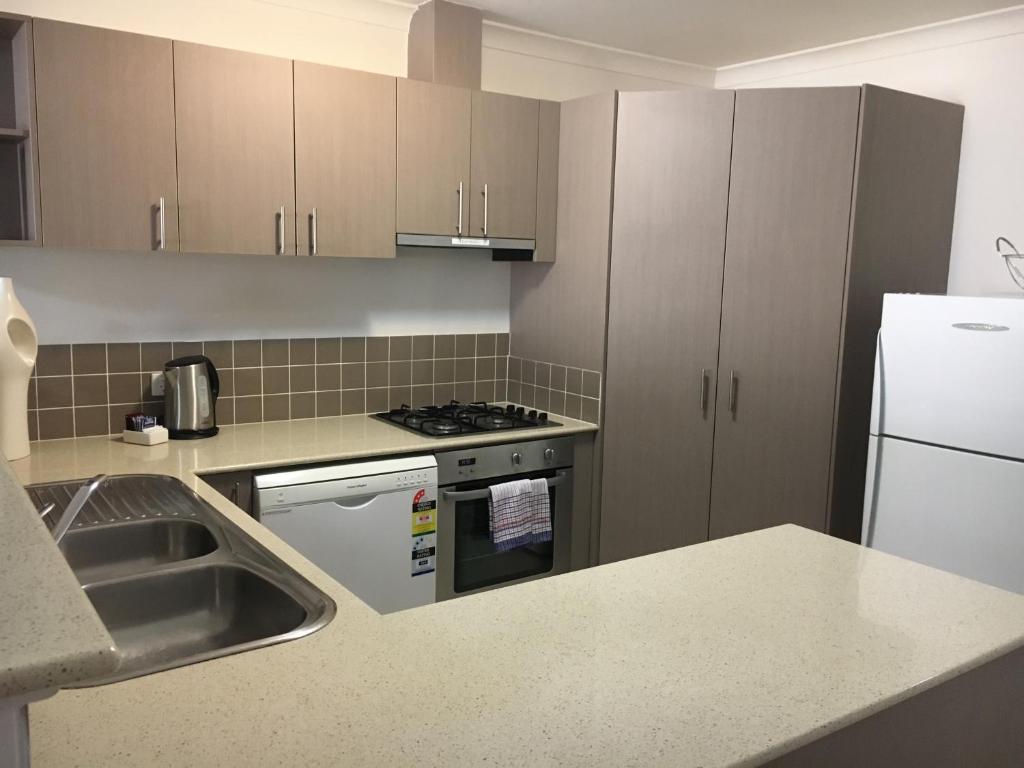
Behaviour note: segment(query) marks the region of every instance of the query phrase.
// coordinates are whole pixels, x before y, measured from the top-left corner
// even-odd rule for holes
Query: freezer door
[[[900,295],[887,295],[885,301],[877,358],[872,432],[923,442],[1007,457],[1024,458],[1024,300]]]
[[[433,603],[435,599],[435,574],[433,569],[436,534],[432,531],[415,536],[413,509],[417,488],[334,500],[317,501],[294,505],[261,508],[260,522],[312,562],[381,614]],[[426,494],[417,501],[436,500],[436,486],[425,488]]]
[[[896,439],[871,437],[863,542],[866,546],[1019,593],[1024,593],[1024,462],[994,458]]]

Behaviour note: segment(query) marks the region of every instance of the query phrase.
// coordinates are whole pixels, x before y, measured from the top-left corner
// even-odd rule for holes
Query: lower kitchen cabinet
[[[851,539],[859,537],[876,336],[885,292],[944,292],[947,278],[963,116],[962,106],[867,85],[861,88],[757,89],[736,92],[734,123],[719,118],[712,97],[678,93],[620,95],[609,294],[600,549],[602,562],[791,522]],[[731,160],[714,165],[711,160],[731,141]],[[727,182],[728,202],[713,205]]]
[[[623,93],[619,95],[608,317],[607,368],[604,396],[603,510],[600,543],[602,563],[705,540],[707,536],[715,414],[715,387],[728,200],[734,92],[693,89],[667,92]]]
[[[292,60],[175,41],[173,45],[178,181],[180,251],[189,252],[295,255],[295,209]]]
[[[207,475],[203,475],[201,479],[212,487],[242,510],[248,514],[253,514],[252,494],[253,482],[253,475],[251,471],[242,470]]]

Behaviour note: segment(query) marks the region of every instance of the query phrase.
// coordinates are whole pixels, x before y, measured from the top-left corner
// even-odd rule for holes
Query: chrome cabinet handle
[[[283,255],[285,251],[285,206],[281,206],[278,213],[278,234],[277,255]]]
[[[463,182],[460,181],[457,189],[458,201],[458,211],[457,234],[461,236],[463,231]]]
[[[452,491],[442,491],[442,498],[446,501],[459,501],[480,500],[489,498],[490,492],[489,487],[481,490],[460,492]],[[565,482],[567,475],[562,472],[558,472],[554,478],[547,479],[548,488],[560,485]]]
[[[165,198],[160,196],[158,204],[158,242],[157,246],[158,250],[165,250],[166,246],[166,227]]]
[[[482,193],[484,206],[483,211],[483,220],[482,233],[486,236],[488,232],[488,186],[485,182]]]
[[[729,406],[729,410],[735,415],[737,411],[738,389],[738,381],[739,379],[737,374],[734,369],[730,374]]]
[[[311,255],[315,256],[318,255],[318,212],[316,207],[313,206],[311,216]]]
[[[708,403],[708,385],[709,383],[708,368],[701,368],[701,377],[699,403],[700,410],[702,414],[706,415]]]

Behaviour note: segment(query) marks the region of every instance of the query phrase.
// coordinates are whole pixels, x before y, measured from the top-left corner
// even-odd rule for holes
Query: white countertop
[[[313,433],[332,446],[329,425],[256,426],[227,429],[220,445],[173,446],[146,471],[174,473],[335,599],[338,615],[325,629],[297,641],[98,688],[69,691],[30,707],[34,766],[104,766],[581,765],[747,766],[758,765],[1024,644],[1024,598],[793,526],[786,526],[580,571],[386,616],[377,614],[193,476],[195,469],[281,462],[281,450],[295,450],[305,462]],[[29,462],[14,465],[23,481],[87,475],[97,471],[139,471],[143,464],[110,440],[42,444]],[[354,436],[369,438],[354,422],[340,425]]]
[[[112,639],[95,612],[8,464],[0,458],[0,700],[53,688],[112,671],[117,662]]]

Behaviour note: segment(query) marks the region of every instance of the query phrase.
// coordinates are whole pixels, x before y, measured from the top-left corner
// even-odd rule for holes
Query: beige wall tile
[[[38,411],[39,431],[39,439],[43,440],[52,439],[68,438],[74,436],[74,417],[72,408],[60,408],[49,410],[42,410]]]
[[[365,403],[365,389],[350,389],[342,391],[341,400],[342,415],[352,415],[361,414],[366,412]]]
[[[289,364],[289,341],[285,339],[262,340],[262,364],[264,367],[273,366],[285,366]]]
[[[78,407],[74,408],[75,432],[76,437],[98,436],[109,434],[109,408],[105,404],[100,406]]]
[[[290,394],[290,410],[292,419],[303,419],[315,417],[315,394],[311,392],[303,392]]]
[[[73,405],[72,390],[72,380],[70,376],[55,376],[53,377],[44,377],[37,380],[37,396],[39,408],[46,408],[67,407]]]
[[[234,407],[234,423],[238,424],[259,422],[262,421],[262,396],[252,396],[236,397],[233,399]]]
[[[75,375],[73,379],[74,406],[92,406],[108,404],[107,375]]]
[[[310,392],[315,391],[315,365],[302,365],[300,366],[292,366],[289,371],[290,377],[290,391],[294,393],[297,392]]]
[[[166,363],[172,359],[173,351],[171,342],[146,342],[141,344],[141,359],[142,371],[163,371]]]
[[[245,368],[260,367],[262,364],[262,346],[260,340],[236,340],[233,344],[233,364],[235,368]]]
[[[362,337],[348,337],[342,339],[341,356],[342,362],[364,362],[366,359],[366,339]]]
[[[288,420],[290,415],[290,402],[288,394],[274,394],[270,395],[264,395],[262,406],[262,421],[279,421]]]

